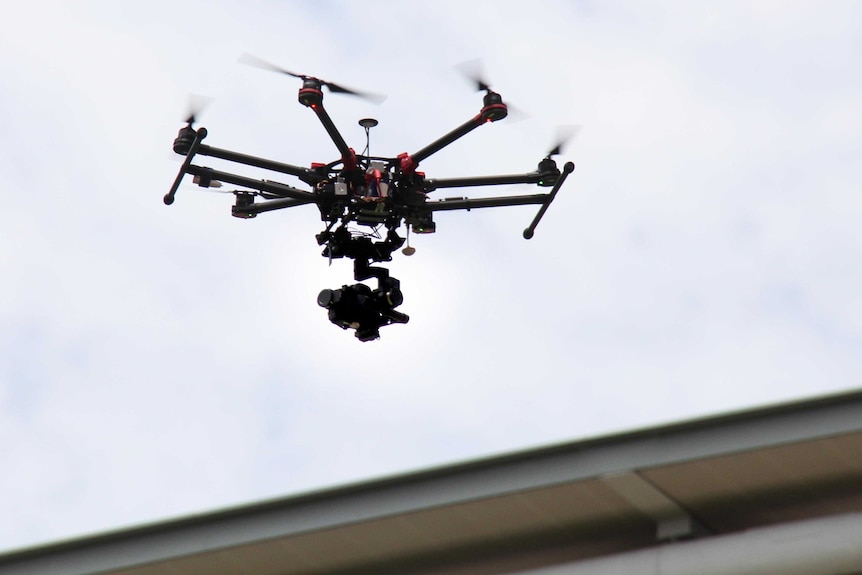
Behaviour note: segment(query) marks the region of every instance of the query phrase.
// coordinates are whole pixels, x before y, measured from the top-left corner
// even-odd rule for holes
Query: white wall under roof
[[[853,513],[750,530],[741,533],[667,545],[541,569],[525,571],[518,575],[615,575],[628,574],[649,575],[801,575],[847,575],[862,572],[862,513]]]

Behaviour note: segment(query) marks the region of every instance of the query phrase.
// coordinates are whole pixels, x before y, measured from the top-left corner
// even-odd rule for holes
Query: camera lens
[[[317,298],[317,302],[319,306],[326,308],[332,303],[333,298],[334,294],[333,290],[327,289],[323,289],[319,294]]]
[[[397,307],[403,303],[403,295],[400,289],[396,288],[392,288],[383,294],[385,299],[389,306],[393,307]]]

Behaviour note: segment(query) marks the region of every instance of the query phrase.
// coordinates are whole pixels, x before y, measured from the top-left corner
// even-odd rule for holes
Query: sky
[[[862,4],[855,2],[725,2],[455,1],[56,1],[19,2],[0,22],[0,230],[0,552],[493,455],[854,389],[862,383],[862,179],[858,170],[862,148]],[[296,101],[297,80],[238,64],[245,52],[292,70],[389,96],[381,106],[347,96],[326,95],[326,108],[351,147],[364,148],[363,116],[380,120],[371,133],[371,153],[390,156],[418,150],[479,112],[482,99],[456,71],[457,64],[480,57],[491,86],[528,117],[485,125],[420,164],[429,178],[532,172],[563,124],[583,129],[558,159],[577,166],[529,242],[520,235],[537,210],[532,206],[436,214],[437,234],[411,238],[415,256],[396,255],[388,267],[401,282],[410,323],[382,328],[380,341],[362,343],[330,323],[315,300],[319,290],[353,283],[350,261],[327,263],[313,237],[323,227],[313,205],[269,213],[248,221],[230,217],[231,197],[184,186],[170,208],[161,203],[180,166],[170,147],[194,93],[213,98],[199,118],[211,145],[298,165],[333,161],[339,154],[314,115]],[[537,192],[533,187],[466,190],[471,197]],[[303,187],[289,176],[244,171],[235,171]],[[197,163],[225,169],[218,159],[201,158]]]

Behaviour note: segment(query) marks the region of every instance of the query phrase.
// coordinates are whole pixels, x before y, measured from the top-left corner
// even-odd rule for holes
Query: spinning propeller
[[[473,59],[462,63],[455,66],[456,70],[470,82],[474,86],[476,91],[486,91],[486,97],[490,95],[502,102],[498,94],[491,87],[485,76],[483,63],[481,59]],[[510,120],[518,121],[530,117],[527,113],[506,101],[505,102]]]
[[[197,116],[201,114],[206,107],[212,102],[212,98],[198,94],[189,94],[188,112],[188,117],[184,120],[190,128],[196,121]]]
[[[476,91],[492,92],[490,85],[485,79],[483,68],[483,62],[479,59],[466,61],[456,66],[457,70],[475,86]]]
[[[308,80],[313,80],[317,82],[322,86],[326,86],[331,93],[338,93],[356,96],[370,101],[377,104],[381,103],[386,99],[385,95],[368,92],[364,92],[351,89],[338,84],[315,77],[302,74],[298,74],[287,70],[249,54],[244,54],[239,58],[239,62],[251,66],[284,74],[307,81]]]
[[[578,125],[565,125],[558,127],[554,145],[547,154],[546,158],[551,158],[552,156],[561,154],[566,145],[580,132],[582,126]]]

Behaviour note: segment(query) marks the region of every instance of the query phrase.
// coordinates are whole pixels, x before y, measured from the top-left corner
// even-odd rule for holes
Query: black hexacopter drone
[[[360,283],[333,290],[325,289],[318,295],[318,304],[327,309],[330,321],[343,329],[353,328],[359,341],[370,341],[379,338],[379,328],[394,323],[406,323],[410,317],[396,310],[403,300],[400,283],[384,267],[370,266],[371,262],[392,261],[392,252],[406,243],[396,232],[404,221],[408,240],[410,231],[422,234],[435,232],[434,212],[532,204],[541,206],[530,225],[523,232],[523,237],[530,240],[537,225],[567,177],[574,169],[573,162],[566,162],[561,173],[553,159],[561,150],[561,141],[540,161],[536,170],[522,174],[436,179],[429,179],[417,168],[420,162],[485,123],[499,121],[508,116],[508,109],[500,95],[478,77],[472,78],[480,91],[484,91],[483,106],[477,115],[415,153],[401,153],[394,157],[370,156],[367,143],[364,154],[357,154],[346,143],[323,106],[323,86],[331,92],[378,100],[380,96],[356,91],[319,78],[290,72],[253,57],[244,55],[243,62],[302,79],[297,100],[315,113],[340,153],[340,158],[327,164],[313,163],[308,169],[201,144],[208,131],[204,128],[193,129],[196,114],[191,113],[173,144],[173,151],[186,157],[164,203],[170,205],[185,174],[191,174],[200,187],[219,187],[223,181],[246,189],[232,191],[236,199],[231,214],[239,218],[255,218],[259,213],[309,204],[316,204],[326,228],[316,236],[318,244],[325,246],[322,255],[329,259],[346,257],[354,260],[354,278],[358,282],[375,277],[378,283],[376,290]],[[438,189],[508,184],[534,184],[551,188],[549,193],[469,199],[464,197],[429,200],[429,194]],[[259,180],[192,164],[195,155],[204,155],[297,177],[312,189],[308,191],[269,180]],[[367,118],[359,121],[369,139],[369,129],[377,125],[377,120]],[[402,253],[412,255],[414,251],[408,242]]]

